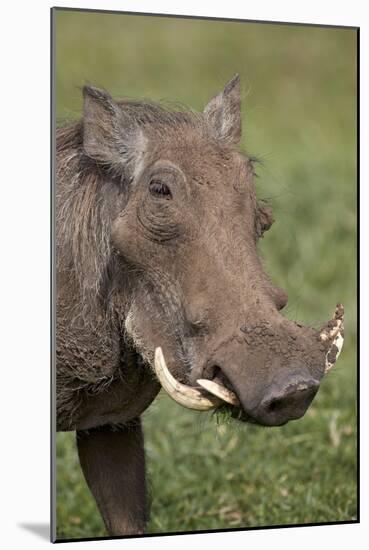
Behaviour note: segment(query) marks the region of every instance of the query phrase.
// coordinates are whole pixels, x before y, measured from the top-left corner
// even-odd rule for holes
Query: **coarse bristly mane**
[[[63,125],[57,129],[56,238],[57,272],[72,278],[79,288],[80,303],[76,304],[77,315],[87,324],[95,323],[93,318],[109,311],[108,298],[111,294],[115,264],[110,241],[111,217],[103,187],[107,174],[107,166],[102,166],[85,155],[83,151],[83,120]],[[124,113],[129,126],[135,125],[142,127],[151,125],[177,127],[202,126],[202,116],[192,111],[179,110],[182,106],[175,105],[176,111],[155,103],[132,101],[119,101],[119,105],[124,108]],[[123,172],[120,176],[123,183],[125,176]]]
[[[101,194],[101,181],[97,168],[85,160],[82,149],[82,123],[75,123],[57,130],[57,173],[56,196],[56,242],[57,246],[56,253],[58,274],[64,273],[75,281],[79,285],[83,317],[88,317],[88,311],[95,309],[100,292],[102,280],[111,254],[109,238],[109,215]]]

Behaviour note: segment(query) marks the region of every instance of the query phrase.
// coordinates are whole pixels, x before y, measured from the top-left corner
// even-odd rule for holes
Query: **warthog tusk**
[[[222,385],[208,379],[198,379],[196,382],[210,393],[218,397],[222,400],[232,405],[236,406],[240,406],[240,402],[238,398],[235,393],[231,391]]]
[[[161,347],[157,347],[155,350],[154,366],[156,374],[163,388],[174,401],[187,408],[197,410],[207,410],[218,407],[222,403],[221,399],[212,395],[207,397],[201,390],[185,385],[177,381],[168,370]]]
[[[329,370],[333,367],[337,360],[341,352],[343,346],[344,340],[344,339],[340,331],[335,338],[326,356],[325,373],[329,372]]]
[[[320,333],[320,338],[323,342],[328,341],[332,342],[326,355],[325,372],[326,374],[331,369],[336,362],[341,352],[344,341],[344,309],[342,304],[338,304],[335,310],[335,312],[331,320],[327,325]]]

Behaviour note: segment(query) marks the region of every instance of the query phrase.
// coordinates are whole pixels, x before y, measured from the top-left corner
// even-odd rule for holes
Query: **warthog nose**
[[[253,416],[260,422],[266,425],[280,425],[284,424],[288,421],[302,417],[311,403],[319,388],[319,382],[314,379],[302,379],[293,381],[282,389],[272,386],[269,391],[264,397],[258,407],[253,412]]]

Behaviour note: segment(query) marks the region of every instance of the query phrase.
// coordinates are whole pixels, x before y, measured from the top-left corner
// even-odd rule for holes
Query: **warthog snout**
[[[230,395],[239,395],[236,399],[227,399],[218,391],[217,395],[226,402],[233,405],[238,409],[242,408],[242,413],[234,416],[266,426],[280,426],[291,420],[299,419],[304,415],[318,391],[320,384],[319,380],[310,375],[307,369],[300,368],[284,377],[275,376],[275,381],[268,385],[257,400],[250,398],[249,392],[243,392],[242,385],[233,385],[224,373],[227,369],[222,370],[218,365],[214,365],[212,370],[216,374],[212,381],[202,379],[199,384],[210,392],[217,387],[226,387]]]
[[[252,413],[252,417],[263,425],[276,426],[284,424],[290,420],[298,419],[303,416],[311,403],[319,388],[319,381],[313,378],[299,375],[289,380],[281,387],[280,383],[271,386],[263,399]]]
[[[183,384],[177,381],[168,370],[161,348],[157,348],[155,359],[155,370],[164,389],[179,403],[187,407],[199,410],[211,409],[226,405],[232,407],[232,416],[237,419],[267,426],[279,426],[303,416],[313,400],[319,388],[320,381],[334,364],[340,352],[343,341],[343,307],[338,305],[332,319],[319,331],[283,319],[278,330],[273,331],[266,326],[264,331],[255,332],[255,327],[251,328],[254,337],[243,338],[234,334],[212,354],[212,358],[192,365],[189,377],[189,384]],[[192,351],[194,359],[196,355],[194,345]],[[199,349],[198,357],[202,356]],[[210,354],[205,351],[205,356]]]

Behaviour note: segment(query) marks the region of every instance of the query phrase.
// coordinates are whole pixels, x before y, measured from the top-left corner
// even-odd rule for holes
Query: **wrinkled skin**
[[[307,376],[319,381],[324,372],[324,346],[318,343],[318,334],[284,319],[278,312],[286,302],[286,297],[282,291],[272,285],[264,273],[256,251],[255,218],[255,200],[250,167],[247,160],[236,153],[214,149],[207,152],[206,158],[210,161],[199,176],[199,152],[205,145],[196,143],[193,136],[189,136],[185,159],[178,159],[178,150],[165,149],[168,162],[159,161],[143,174],[125,211],[115,222],[113,228],[113,242],[135,266],[145,258],[145,284],[151,284],[154,290],[149,298],[139,289],[126,326],[135,341],[143,342],[143,351],[150,359],[150,351],[160,344],[176,378],[195,384],[197,378],[212,377],[211,366],[218,366],[236,391],[246,411],[250,413],[262,398],[266,389],[277,380],[305,371]],[[173,198],[168,200],[145,195],[149,179],[156,177],[170,185]],[[147,310],[161,313],[148,319]],[[223,156],[224,163],[216,163],[219,154]],[[164,233],[167,240],[161,242]]]
[[[261,234],[271,223],[271,213],[258,204],[255,196],[252,162],[228,143],[212,140],[197,129],[182,129],[175,127],[160,138],[155,132],[147,132],[148,150],[134,184],[134,190],[126,207],[113,223],[112,239],[116,248],[125,260],[142,269],[142,280],[137,283],[134,303],[129,312],[126,327],[143,356],[152,362],[152,351],[161,345],[172,374],[181,381],[195,386],[197,378],[211,378],[216,374],[237,393],[245,410],[242,416],[266,425],[280,424],[302,415],[315,394],[324,371],[326,347],[319,340],[319,333],[285,319],[279,312],[287,302],[287,295],[267,278],[257,254],[257,241]],[[280,393],[296,382],[307,381],[314,386],[306,401],[294,403],[280,414],[259,410],[266,393],[272,388],[272,393]],[[150,194],[150,182],[159,182],[167,187],[171,195]],[[142,291],[142,286],[152,289],[149,293]],[[238,127],[236,113],[232,123]]]
[[[252,159],[237,150],[241,135],[240,86],[237,76],[207,105],[203,114],[172,113],[152,104],[116,102],[104,91],[85,86],[83,121],[59,131],[57,166],[58,257],[57,354],[57,413],[59,430],[77,430],[77,443],[85,475],[110,534],[143,533],[147,514],[142,436],[139,418],[161,389],[153,371],[155,348],[162,347],[170,373],[184,385],[195,386],[199,378],[214,379],[235,392],[241,405],[232,409],[235,418],[265,425],[279,425],[302,416],[314,398],[325,370],[326,356],[333,344],[330,336],[322,340],[319,332],[285,319],[280,312],[287,303],[287,295],[269,280],[258,257],[257,241],[273,222],[270,209],[256,200]],[[124,463],[134,484],[127,489],[127,480],[120,470]],[[129,509],[126,494],[139,495]]]

